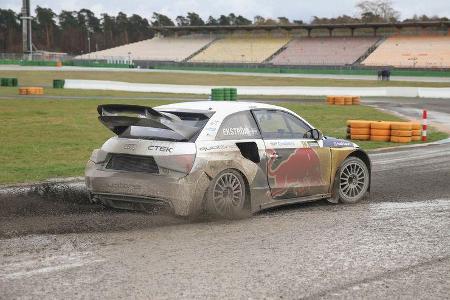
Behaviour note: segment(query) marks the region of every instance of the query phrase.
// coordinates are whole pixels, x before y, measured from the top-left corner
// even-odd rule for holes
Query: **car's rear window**
[[[131,126],[124,131],[119,137],[134,138],[139,138],[151,140],[187,141],[195,140],[199,133],[203,128],[209,119],[209,116],[202,113],[187,112],[159,111],[161,113],[170,117],[173,121],[163,118],[159,121],[162,127],[168,126],[172,129],[161,128],[158,126],[153,127],[143,126]]]

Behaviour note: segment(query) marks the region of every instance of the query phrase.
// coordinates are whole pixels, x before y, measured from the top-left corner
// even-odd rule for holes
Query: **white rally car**
[[[94,150],[86,166],[85,179],[92,201],[117,208],[138,209],[157,204],[170,206],[176,215],[195,216],[204,212],[226,218],[242,217],[263,209],[286,204],[325,199],[334,202],[354,203],[362,199],[369,192],[371,163],[367,154],[352,142],[325,137],[310,124],[295,113],[285,108],[262,103],[201,101],[172,104],[152,108],[141,106],[112,104],[98,106],[99,120],[117,135],[105,142],[101,148]]]

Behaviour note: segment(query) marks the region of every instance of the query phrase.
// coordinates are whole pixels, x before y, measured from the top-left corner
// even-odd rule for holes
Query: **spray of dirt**
[[[6,192],[0,193],[0,238],[8,238],[32,234],[55,234],[112,231],[138,229],[181,224],[188,222],[185,218],[175,217],[168,209],[157,207],[143,211],[128,211],[111,209],[98,204],[90,204],[88,193],[83,184],[63,183],[47,183],[34,186],[11,188]]]

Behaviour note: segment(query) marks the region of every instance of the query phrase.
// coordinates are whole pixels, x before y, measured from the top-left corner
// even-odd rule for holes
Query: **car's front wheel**
[[[211,182],[207,192],[206,207],[208,214],[217,217],[229,219],[233,219],[247,217],[249,214],[249,209],[247,201],[247,188],[244,180],[242,176],[238,171],[232,169],[228,169],[219,173]]]
[[[343,163],[340,170],[339,177],[339,198],[341,202],[346,203],[355,203],[359,201],[364,198],[368,190],[370,182],[370,174],[367,165],[360,159],[356,157],[348,157]]]

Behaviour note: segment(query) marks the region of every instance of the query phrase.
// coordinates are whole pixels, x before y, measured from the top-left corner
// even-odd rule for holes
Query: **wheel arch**
[[[347,157],[356,157],[360,159],[365,163],[368,168],[369,172],[369,176],[371,177],[371,170],[372,166],[371,161],[369,156],[365,151],[361,149],[357,149],[349,154]],[[369,186],[370,188],[370,185]]]
[[[350,153],[346,158],[346,159],[350,157],[355,157],[361,159],[366,165],[368,169],[369,173],[369,183],[368,192],[370,192],[371,186],[371,182],[372,176],[371,171],[372,173],[372,164],[369,156],[364,150],[360,149],[356,149],[356,150]]]
[[[364,150],[360,149],[356,149],[343,156],[340,154],[339,164],[335,165],[335,169],[332,178],[331,186],[330,190],[331,194],[331,198],[327,200],[332,203],[339,203],[338,186],[339,176],[336,176],[340,173],[342,163],[349,157],[355,157],[361,159],[366,165],[368,169],[369,173],[369,183],[368,192],[370,192],[371,187],[372,173],[371,175],[372,169],[372,164],[369,156]]]

